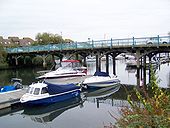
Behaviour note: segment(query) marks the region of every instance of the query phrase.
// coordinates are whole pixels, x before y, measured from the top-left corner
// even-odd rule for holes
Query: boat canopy
[[[44,82],[47,84],[48,89],[48,93],[51,95],[59,93],[63,93],[69,91],[77,89],[80,89],[80,87],[75,85],[76,84],[67,84],[61,85]]]
[[[96,71],[94,75],[95,76],[99,76],[108,77],[110,75],[108,73],[104,72]]]

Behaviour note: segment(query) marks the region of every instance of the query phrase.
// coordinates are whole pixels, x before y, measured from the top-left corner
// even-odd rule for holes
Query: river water
[[[0,127],[5,128],[46,128],[57,128],[55,127],[62,128],[102,128],[105,126],[116,121],[110,116],[109,112],[111,112],[115,117],[119,117],[119,111],[121,106],[127,105],[126,96],[124,91],[121,86],[117,86],[117,87],[105,89],[106,90],[91,90],[87,92],[82,93],[80,98],[76,98],[62,103],[56,104],[51,105],[46,107],[32,108],[26,108],[18,107],[5,109],[0,111]],[[14,77],[20,78],[23,80],[23,84],[26,86],[36,81],[35,78],[38,74],[36,72],[42,70],[37,68],[33,69],[29,68],[24,68],[24,69],[0,71],[0,79],[1,85],[9,84],[10,79]],[[126,66],[125,64],[126,60],[116,60],[116,71],[117,75],[120,79],[122,84],[127,84],[134,85],[136,84],[136,80],[135,76],[136,72],[135,70],[125,70]],[[170,67],[167,63],[160,66],[160,70],[157,68],[157,74],[161,80],[159,85],[166,88],[169,87],[170,81],[169,82],[170,76]],[[91,75],[95,72],[95,63],[91,62],[87,64],[88,68],[88,74]],[[102,62],[102,71],[105,71],[105,62]],[[112,74],[112,63],[110,63],[110,74]]]

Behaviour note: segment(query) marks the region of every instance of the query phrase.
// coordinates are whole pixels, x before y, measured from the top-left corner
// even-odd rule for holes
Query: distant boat
[[[94,56],[87,56],[86,61],[87,62],[96,62],[96,57]]]
[[[132,59],[131,60],[127,60],[126,65],[128,67],[137,67],[137,61]]]
[[[36,83],[34,83],[30,85],[26,93],[21,97],[20,102],[25,105],[31,106],[46,105],[54,103],[63,101],[76,97],[80,95],[80,87],[75,85],[76,84],[70,84],[60,85],[48,83],[40,82]]]
[[[85,76],[87,73],[87,69],[86,67],[82,67],[80,64],[80,61],[78,60],[63,60],[61,63],[61,68],[60,66],[57,70],[48,72],[49,73],[45,73],[44,75],[37,77],[37,79],[53,79],[64,78],[79,77]]]
[[[104,72],[95,72],[95,74],[91,77],[85,79],[82,83],[83,85],[87,85],[87,87],[98,87],[96,88],[105,87],[112,86],[118,84],[120,84],[120,81],[117,76],[113,75],[114,76],[108,76],[110,75]]]

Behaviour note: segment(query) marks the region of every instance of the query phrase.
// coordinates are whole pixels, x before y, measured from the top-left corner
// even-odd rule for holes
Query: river
[[[64,128],[102,128],[105,126],[116,121],[110,116],[109,111],[116,117],[120,116],[119,115],[119,110],[121,106],[127,105],[126,97],[122,87],[118,86],[115,88],[105,90],[105,93],[101,95],[101,90],[93,90],[86,92],[82,93],[81,98],[76,98],[70,101],[65,102],[58,104],[54,104],[47,107],[31,108],[23,109],[22,107],[12,108],[5,109],[0,111],[0,127],[5,128],[35,128],[57,128],[55,127]],[[9,84],[10,79],[14,77],[21,78],[25,87],[35,81],[35,77],[38,76],[36,72],[43,69],[36,68],[32,69],[33,68],[21,68],[23,69],[12,70],[8,70],[0,71],[0,79],[1,85]],[[126,60],[116,60],[116,71],[117,75],[120,79],[122,84],[127,84],[134,85],[136,84],[136,80],[135,76],[136,72],[135,70],[125,70],[126,66]],[[160,70],[157,68],[157,74],[161,80],[159,85],[166,88],[169,87],[169,80],[170,68],[167,63],[160,66]],[[92,75],[95,71],[95,63],[91,62],[87,64],[88,70],[88,74]],[[105,71],[105,63],[103,60],[102,65],[102,71]],[[110,75],[112,72],[112,63],[110,63]]]

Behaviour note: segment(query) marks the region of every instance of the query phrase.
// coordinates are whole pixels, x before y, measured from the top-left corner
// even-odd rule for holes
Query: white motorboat
[[[91,77],[85,79],[82,83],[83,85],[87,85],[87,87],[98,87],[96,88],[101,87],[106,87],[115,85],[120,84],[120,81],[117,76],[113,75],[114,76],[108,76],[110,75],[104,72],[95,72],[95,74]]]
[[[48,72],[49,73],[45,73],[44,75],[37,77],[37,79],[51,79],[71,77],[78,77],[85,76],[87,73],[87,69],[86,67],[82,67],[80,64],[80,61],[78,60],[63,60],[61,63],[61,68],[60,66],[57,70]]]

